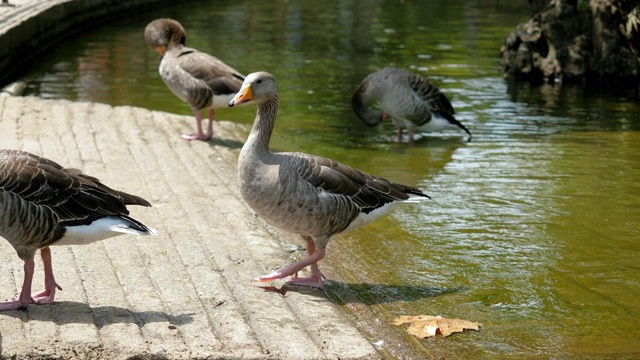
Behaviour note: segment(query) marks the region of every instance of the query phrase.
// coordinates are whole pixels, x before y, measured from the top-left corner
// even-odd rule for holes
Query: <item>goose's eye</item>
[[[262,80],[260,79],[258,80],[257,81],[258,84],[262,83]]]

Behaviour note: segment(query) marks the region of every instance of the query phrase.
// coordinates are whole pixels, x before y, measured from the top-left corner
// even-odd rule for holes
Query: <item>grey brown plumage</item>
[[[299,234],[306,241],[309,257],[276,272],[256,279],[263,282],[296,274],[301,269],[311,264],[312,277],[307,278],[293,278],[291,283],[322,287],[322,276],[316,264],[324,255],[325,248],[331,236],[367,223],[384,214],[396,203],[418,201],[429,197],[420,190],[414,187],[394,183],[386,179],[371,175],[331,159],[302,153],[272,153],[268,146],[275,122],[278,105],[278,92],[275,80],[269,73],[259,72],[248,75],[242,88],[229,105],[246,102],[255,102],[258,107],[256,118],[249,136],[240,153],[238,164],[238,172],[241,194],[247,203],[270,224],[283,230]]]
[[[368,75],[361,83],[354,92],[351,100],[353,109],[361,120],[369,126],[377,126],[389,117],[398,130],[398,142],[402,142],[402,130],[406,128],[409,132],[409,142],[413,142],[414,131],[438,131],[446,129],[456,129],[464,131],[471,137],[470,131],[454,117],[454,109],[447,97],[432,83],[426,78],[405,70],[393,67],[386,67]],[[373,103],[378,103],[382,111],[369,108]]]
[[[162,56],[159,68],[160,76],[172,92],[179,98],[189,104],[195,115],[197,124],[197,133],[193,135],[186,135],[182,137],[191,140],[195,139],[204,140],[209,139],[213,133],[212,125],[215,108],[226,107],[229,100],[237,93],[244,79],[243,75],[217,58],[213,56],[185,46],[186,40],[186,32],[180,23],[172,19],[157,19],[147,25],[144,34],[146,44]],[[201,123],[202,119],[201,112],[207,108],[209,120],[207,133],[203,132]]]
[[[0,150],[0,236],[4,237],[14,248],[19,256],[25,263],[25,285],[19,298],[13,301],[0,304],[0,311],[25,306],[32,301],[30,290],[32,273],[28,274],[27,265],[33,266],[33,260],[37,250],[42,248],[45,265],[45,283],[49,283],[40,298],[41,302],[53,302],[56,284],[52,273],[48,274],[46,262],[51,260],[48,246],[60,244],[82,244],[126,233],[145,235],[155,234],[154,230],[128,216],[127,205],[152,206],[141,197],[109,188],[94,177],[87,175],[76,169],[66,169],[51,160],[26,152],[15,150]]]

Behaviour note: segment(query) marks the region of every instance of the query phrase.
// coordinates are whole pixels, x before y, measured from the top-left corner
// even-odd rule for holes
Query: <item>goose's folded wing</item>
[[[127,215],[128,211],[126,207],[126,203],[150,206],[147,201],[139,197],[113,190],[102,184],[95,178],[83,174],[77,169],[65,169],[53,161],[40,157],[31,154],[16,152],[9,162],[4,161],[0,169],[0,187],[7,191],[17,194],[25,200],[37,205],[49,206],[59,217],[62,222],[76,224],[88,224],[99,218],[110,215]]]
[[[427,197],[422,191],[416,188],[394,183],[388,180],[368,174],[336,161],[326,158],[314,156],[304,157],[303,166],[299,166],[299,175],[305,180],[317,188],[332,194],[348,197],[365,212],[367,212],[382,206],[387,203],[395,201],[405,201],[409,199],[410,194]]]
[[[215,57],[189,48],[184,48],[180,55],[176,59],[178,67],[195,79],[201,80],[216,94],[227,94],[236,93],[240,88],[244,80],[244,76],[231,67]]]
[[[412,73],[407,73],[407,81],[409,86],[418,98],[432,111],[437,111],[443,113],[455,114],[455,112],[453,107],[447,97],[434,85],[427,79]]]

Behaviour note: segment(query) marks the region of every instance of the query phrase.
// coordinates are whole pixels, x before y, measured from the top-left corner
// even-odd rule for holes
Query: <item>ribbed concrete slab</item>
[[[109,185],[144,197],[154,204],[152,208],[131,208],[133,216],[159,231],[156,237],[122,236],[86,246],[52,247],[54,272],[64,290],[58,293],[57,302],[51,305],[30,306],[27,311],[0,312],[0,353],[2,357],[16,359],[51,358],[138,359],[263,359],[377,359],[381,356],[341,310],[317,290],[297,288],[283,294],[267,291],[250,279],[289,262],[274,236],[242,201],[237,188],[235,166],[238,152],[248,130],[230,122],[217,122],[214,126],[215,141],[184,141],[177,135],[192,130],[193,118],[135,108],[23,97],[0,96],[0,147],[26,150],[55,160],[65,166],[78,167]],[[21,261],[6,241],[0,241],[0,298],[11,298],[20,288],[23,274]],[[42,263],[36,260],[35,290],[43,285]]]

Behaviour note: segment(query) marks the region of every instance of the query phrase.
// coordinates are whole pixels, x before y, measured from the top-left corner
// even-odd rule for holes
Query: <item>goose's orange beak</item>
[[[166,52],[166,47],[165,45],[161,45],[157,47],[156,46],[155,51],[161,55],[161,57],[165,57],[164,56]]]
[[[233,106],[242,104],[250,101],[254,99],[253,93],[250,85],[243,85],[236,95],[234,97],[229,103],[229,107],[233,107]]]

